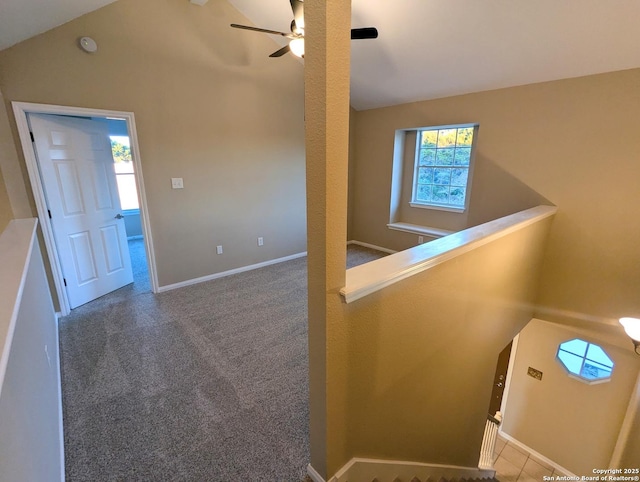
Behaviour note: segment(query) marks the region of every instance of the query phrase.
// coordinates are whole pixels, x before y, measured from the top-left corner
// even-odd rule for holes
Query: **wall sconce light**
[[[636,318],[628,317],[624,317],[619,319],[620,324],[622,325],[627,335],[631,338],[634,345],[634,350],[639,356],[640,354],[639,350],[640,346],[640,319]]]

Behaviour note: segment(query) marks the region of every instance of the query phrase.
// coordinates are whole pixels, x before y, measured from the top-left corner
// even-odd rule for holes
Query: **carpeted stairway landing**
[[[306,258],[296,260],[156,295],[148,292],[148,284],[138,272],[135,283],[74,310],[59,322],[65,438],[66,475],[68,481],[138,480],[153,481],[303,481],[309,457],[308,420]],[[380,257],[385,254],[350,245],[348,257],[350,266]]]

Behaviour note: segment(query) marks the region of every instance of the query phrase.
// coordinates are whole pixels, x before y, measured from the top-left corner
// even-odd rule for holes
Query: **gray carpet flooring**
[[[68,481],[136,480],[155,481],[278,481],[297,482],[305,479],[305,468],[309,460],[306,295],[306,258],[299,259],[155,295],[150,292],[142,240],[130,242],[136,282],[76,309],[59,322],[60,337],[66,470]],[[379,252],[355,246],[348,246],[348,267],[384,256]]]

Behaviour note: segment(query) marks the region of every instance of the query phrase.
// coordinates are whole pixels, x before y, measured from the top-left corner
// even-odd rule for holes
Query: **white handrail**
[[[544,205],[529,209],[448,235],[430,242],[348,269],[346,275],[346,286],[339,291],[343,298],[349,303],[451,259],[543,220],[553,215],[557,212],[557,207]]]

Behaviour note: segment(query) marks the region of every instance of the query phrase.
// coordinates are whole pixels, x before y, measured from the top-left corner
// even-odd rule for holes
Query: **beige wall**
[[[592,469],[608,467],[629,402],[634,389],[640,366],[638,359],[629,349],[624,349],[559,325],[533,319],[520,334],[504,420],[503,431],[577,475],[592,475]],[[556,357],[559,344],[575,338],[580,338],[600,345],[615,363],[610,382],[590,385],[569,377]],[[528,366],[544,372],[541,381],[527,375]]]
[[[640,69],[499,90],[358,112],[355,117],[356,133],[353,238],[390,248],[401,249],[417,242],[417,237],[387,230],[395,130],[424,126],[466,123],[479,123],[475,169],[469,213],[459,214],[404,208],[405,221],[451,229],[473,225],[531,206],[545,199],[559,207],[545,260],[540,303],[545,309],[580,317],[585,313],[592,317],[614,319],[624,314],[640,316],[640,299],[637,294],[640,283],[640,251],[637,247],[640,231],[639,205],[640,153]]]
[[[342,384],[334,385],[333,360],[344,341],[335,334],[343,324],[342,301],[338,293],[345,283],[348,194],[349,148],[349,116],[350,0],[337,0],[330,2],[313,0],[305,2],[305,118],[307,158],[308,264],[309,389],[310,393],[310,441],[311,465],[327,481],[336,469],[336,458],[341,457],[346,441],[339,433],[342,429],[334,423],[336,401],[345,399],[346,393]]]
[[[3,480],[60,481],[64,479],[64,469],[62,465],[62,424],[61,388],[59,382],[57,323],[54,309],[37,240],[31,239],[34,222],[28,220],[26,224],[9,226],[11,243],[18,241],[23,244],[8,247],[12,255],[27,253],[31,243],[32,249],[30,258],[16,259],[16,263],[9,267],[17,286],[23,266],[15,264],[24,263],[25,277],[15,321],[15,328],[9,345],[3,347],[4,351],[10,349],[0,397],[0,471]],[[3,290],[3,312],[7,314],[6,306],[14,306],[16,299],[6,299],[9,291],[13,297],[17,291],[16,286]],[[2,248],[7,249],[6,242]]]
[[[341,314],[332,316],[328,336],[332,342],[327,351],[327,391],[339,395],[328,398],[328,446],[338,448],[329,458],[329,474],[333,473],[352,457],[364,457],[477,467],[498,354],[530,319],[536,291],[540,263],[551,218],[529,227],[342,307]]]
[[[4,180],[0,171],[0,232],[2,232],[5,228],[11,219],[13,219],[13,215],[11,207],[7,193]]]
[[[248,21],[225,2],[211,2],[201,8],[182,0],[121,0],[0,53],[0,83],[7,109],[11,100],[129,111],[135,112],[151,224],[161,286],[305,251],[305,210],[303,106],[303,66],[291,56],[273,60],[267,56],[278,47],[268,36],[231,29],[228,24]],[[91,56],[77,48],[77,37],[92,35],[100,49]],[[184,190],[171,190],[170,177],[184,177]],[[215,245],[224,245],[224,255],[215,255]],[[257,248],[257,236],[264,237],[265,247]]]
[[[8,117],[6,111],[0,107],[0,232],[2,232],[10,220],[16,217],[26,217],[30,215],[30,211],[26,199],[26,192],[22,178],[15,148],[9,125]],[[18,193],[22,192],[25,206],[27,212],[21,213],[18,204],[14,209],[9,192],[15,183],[10,182],[17,179],[18,189],[13,189],[13,191]],[[3,101],[2,92],[0,89],[0,105]],[[18,211],[18,215],[14,214],[14,210]]]

